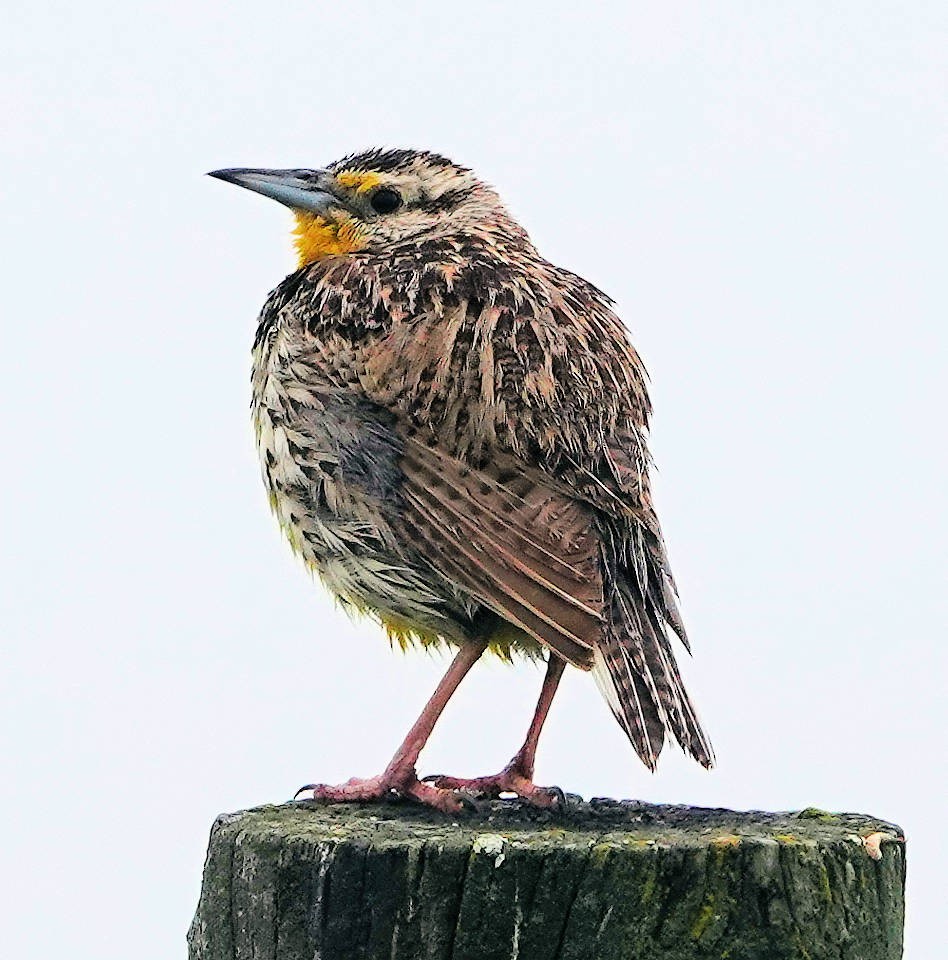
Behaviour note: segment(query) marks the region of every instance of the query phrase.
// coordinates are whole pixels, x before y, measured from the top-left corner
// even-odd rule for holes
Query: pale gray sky
[[[586,276],[614,296],[652,373],[659,503],[696,656],[685,668],[720,762],[710,775],[669,749],[654,777],[639,764],[587,675],[570,674],[541,744],[538,778],[580,793],[747,808],[861,810],[900,822],[910,836],[909,960],[925,960],[943,952],[945,888],[945,430],[948,12],[941,2],[737,3],[497,3],[169,3],[17,4],[4,12],[0,43],[3,318],[2,664],[5,956],[102,960],[182,956],[210,822],[218,812],[288,798],[300,783],[378,772],[445,666],[438,657],[394,655],[372,624],[350,623],[292,559],[266,509],[248,419],[250,343],[260,302],[291,266],[288,214],[277,205],[202,176],[217,166],[316,166],[368,145],[421,146],[447,153],[493,181],[547,256]],[[541,679],[535,667],[480,666],[462,688],[422,759],[423,771],[471,774],[496,770],[519,742]]]

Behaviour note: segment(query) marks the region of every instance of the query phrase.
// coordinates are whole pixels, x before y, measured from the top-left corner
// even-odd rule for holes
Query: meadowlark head
[[[212,172],[212,176],[275,199],[292,210],[296,219],[294,240],[300,267],[327,257],[365,251],[382,251],[403,243],[418,243],[430,237],[462,237],[469,234],[496,235],[525,240],[526,234],[507,213],[496,193],[468,169],[430,151],[375,149],[345,157],[322,169],[225,169]]]

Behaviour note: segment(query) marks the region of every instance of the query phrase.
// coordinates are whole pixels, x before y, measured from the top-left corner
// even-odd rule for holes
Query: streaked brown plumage
[[[592,673],[644,764],[653,769],[669,731],[698,762],[710,767],[713,755],[680,678],[668,631],[687,644],[662,535],[651,501],[646,438],[650,409],[643,366],[605,295],[583,279],[544,260],[492,191],[468,170],[434,154],[414,151],[372,151],[346,158],[323,171],[220,171],[215,175],[274,197],[297,211],[301,267],[278,286],[263,308],[254,348],[254,417],[270,501],[293,545],[341,600],[377,617],[400,642],[447,642],[462,649],[451,691],[488,642],[504,653],[549,651],[548,698],[559,680],[559,659]],[[421,744],[400,751],[397,776],[354,782],[347,788],[317,788],[317,796],[366,798],[393,789],[450,809],[455,804],[447,787],[467,784],[497,791],[497,778],[414,786],[414,764]],[[544,803],[549,797],[531,785],[534,736],[513,762],[523,794]],[[429,704],[424,738],[444,704]]]

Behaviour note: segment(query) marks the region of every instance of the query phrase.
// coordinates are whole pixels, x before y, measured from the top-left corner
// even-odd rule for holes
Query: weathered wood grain
[[[190,960],[593,960],[897,960],[902,954],[905,841],[897,827],[865,816],[814,811],[780,814],[647,805],[635,802],[593,801],[556,814],[524,809],[515,802],[496,801],[484,812],[451,818],[408,805],[320,806],[310,803],[265,807],[220,817],[212,830],[199,906],[189,934]]]

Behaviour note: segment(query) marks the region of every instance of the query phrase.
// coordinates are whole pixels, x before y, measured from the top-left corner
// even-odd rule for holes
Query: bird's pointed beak
[[[339,208],[347,205],[328,188],[332,176],[327,171],[302,169],[280,170],[242,168],[229,168],[209,172],[209,176],[240,186],[275,200],[294,210],[306,211],[324,215],[333,207]]]

